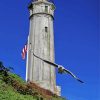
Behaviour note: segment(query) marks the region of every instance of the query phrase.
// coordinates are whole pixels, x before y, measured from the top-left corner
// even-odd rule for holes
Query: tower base
[[[61,96],[61,87],[59,86],[55,86],[54,88],[54,85],[50,85],[49,82],[43,81],[39,82],[41,81],[37,82],[32,82],[36,84],[40,87],[47,90],[51,91],[52,93],[58,95],[56,96]]]

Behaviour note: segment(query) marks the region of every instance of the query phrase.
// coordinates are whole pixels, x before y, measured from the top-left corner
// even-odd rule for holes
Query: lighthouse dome
[[[52,0],[31,0],[32,2],[39,1],[47,1],[53,3],[55,2]]]

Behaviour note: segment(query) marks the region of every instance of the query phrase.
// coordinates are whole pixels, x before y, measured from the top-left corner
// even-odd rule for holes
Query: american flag
[[[22,59],[25,59],[27,51],[27,44],[25,44],[22,50],[21,57],[22,55]]]

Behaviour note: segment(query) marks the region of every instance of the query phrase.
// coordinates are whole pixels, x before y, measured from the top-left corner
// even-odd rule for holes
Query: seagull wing
[[[44,59],[38,56],[33,53],[33,55],[37,58],[38,58],[46,63],[47,63],[54,66],[54,67],[58,67],[58,65],[54,63]]]
[[[51,65],[53,65],[53,66],[58,68],[58,65],[52,62],[46,60],[42,60],[45,62]]]
[[[69,70],[65,69],[64,70],[65,72],[69,74],[78,81],[82,83],[85,83],[82,81],[71,72]]]

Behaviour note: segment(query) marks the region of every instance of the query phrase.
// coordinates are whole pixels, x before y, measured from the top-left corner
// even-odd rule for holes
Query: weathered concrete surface
[[[26,79],[27,81],[31,81],[36,83],[40,85],[42,87],[46,89],[48,89],[57,94],[60,95],[60,92],[58,92],[58,88],[56,86],[56,82],[55,69],[54,67],[49,65],[37,58],[33,56],[33,52],[40,57],[50,61],[54,62],[55,59],[54,54],[54,33],[53,24],[54,8],[54,4],[47,2],[44,0],[44,2],[41,0],[37,0],[39,1],[34,2],[29,6],[30,14],[30,29],[28,40],[28,49],[27,62]],[[43,2],[40,2],[41,1]]]

